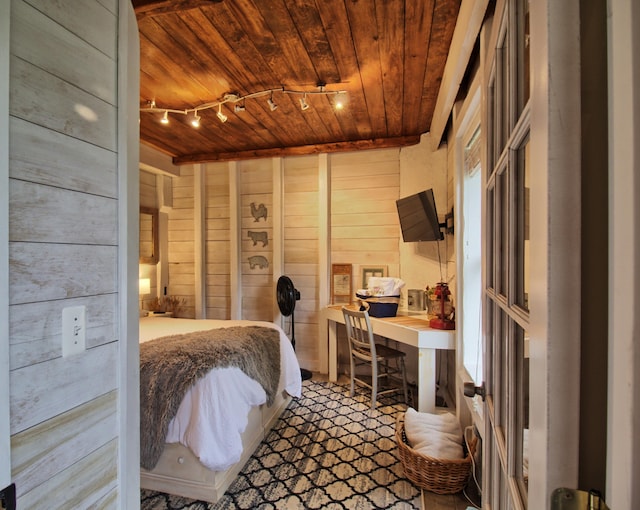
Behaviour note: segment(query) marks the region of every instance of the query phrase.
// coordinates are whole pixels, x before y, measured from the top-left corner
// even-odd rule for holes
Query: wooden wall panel
[[[62,356],[62,348],[60,338],[62,330],[62,308],[82,305],[86,306],[86,344],[87,348],[99,346],[117,340],[115,324],[116,318],[117,294],[103,294],[93,296],[86,296],[75,298],[13,305],[10,310],[10,357],[12,369],[17,369],[56,358]]]
[[[14,1],[12,7],[12,33],[19,39],[14,47],[14,55],[67,82],[72,83],[98,98],[112,105],[116,103],[116,89],[103,85],[112,81],[116,75],[116,60],[111,56],[106,54],[64,27],[51,21],[47,16],[23,1]],[[51,58],[52,55],[68,55],[73,53],[74,59],[58,58]],[[108,23],[95,26],[101,33],[108,29]],[[48,41],[46,45],[41,44],[42,37]]]
[[[11,115],[94,144],[98,146],[116,152],[116,110],[113,106],[75,86],[42,70],[37,67],[18,58],[12,57],[10,66],[11,70],[10,111]]]
[[[186,305],[178,316],[191,318],[195,317],[195,271],[194,248],[194,173],[192,167],[182,167],[181,176],[172,178],[172,186],[173,206],[168,215],[168,252],[167,256],[169,271],[167,294],[185,300]]]
[[[284,273],[291,278],[300,293],[300,299],[296,304],[295,313],[296,353],[301,364],[304,368],[317,371],[319,367],[318,326],[318,292],[319,234],[319,160],[317,156],[287,158],[284,162],[283,219],[284,230],[283,235],[283,249]],[[285,321],[290,329],[290,318]]]
[[[117,488],[117,466],[112,460],[118,454],[118,443],[115,439],[96,449],[76,463],[52,477],[21,498],[19,502],[20,508],[65,508],[72,509],[87,508],[116,508],[116,505],[101,507],[106,502],[113,501]]]
[[[273,237],[273,186],[272,163],[269,159],[263,160],[243,161],[238,164],[238,170],[240,174],[241,241],[242,317],[246,319],[271,321],[273,317],[273,308],[275,300],[275,293],[272,282],[273,270],[273,247],[271,241]],[[261,236],[267,236],[268,245],[264,246],[262,242],[254,244],[250,237],[249,232],[254,232]],[[261,217],[255,218],[252,214],[252,203],[256,211],[263,205],[267,218]]]
[[[71,1],[17,0],[11,2],[10,82],[9,255],[10,413],[12,452],[12,476],[17,483],[18,508],[89,508],[94,504],[116,506],[118,449],[117,428],[119,347],[117,325],[118,230],[117,105],[117,0],[75,2]],[[61,312],[66,306],[86,306],[86,351],[67,357],[61,357]]]
[[[157,209],[158,207],[158,195],[156,181],[156,175],[150,172],[140,170],[140,178],[139,201],[141,207],[147,207]]]
[[[87,350],[83,353],[65,358],[59,357],[48,362],[29,366],[11,372],[10,378],[12,390],[11,414],[11,428],[12,434],[22,431],[82,404],[116,388],[117,356],[117,343],[113,342],[108,344]]]
[[[10,241],[61,242],[108,245],[116,245],[117,233],[117,223],[113,221],[117,211],[117,200],[74,191],[16,180],[10,182]]]
[[[80,191],[97,195],[114,198],[117,196],[117,184],[116,153],[23,120],[12,117],[9,122],[12,139],[10,147],[10,177],[36,183],[55,186],[70,190]]]
[[[117,12],[118,0],[101,0],[97,2],[89,1],[78,2],[74,0],[61,0],[53,2],[49,0],[29,0],[29,3],[47,16],[103,53],[115,60],[117,53]],[[105,83],[105,87],[116,78],[113,76],[110,81]]]
[[[30,428],[13,436],[11,443],[15,482],[24,492],[28,492],[55,475],[60,467],[66,468],[82,459],[84,452],[92,450],[98,437],[100,444],[105,444],[117,437],[117,414],[115,410],[117,403],[117,391],[111,391],[64,414]],[[41,454],[43,446],[56,458],[57,465]]]
[[[400,170],[399,151],[395,149],[357,152],[331,155],[331,259],[333,263],[350,263],[353,267],[353,289],[361,288],[360,267],[364,265],[375,266],[387,266],[389,276],[400,276],[399,255],[400,231],[395,200],[399,198],[400,188]]]
[[[231,232],[230,234],[231,217],[230,204],[229,169],[226,163],[208,164],[205,168],[206,195],[205,202],[205,252],[206,274],[207,317],[218,319],[230,319],[230,297],[231,293],[230,266]]]

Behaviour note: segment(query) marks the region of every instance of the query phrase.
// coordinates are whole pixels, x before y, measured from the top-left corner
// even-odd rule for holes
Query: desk
[[[436,384],[436,349],[455,350],[455,331],[434,329],[429,326],[429,321],[425,318],[400,313],[396,317],[380,318],[370,317],[373,332],[377,335],[401,342],[418,348],[418,380],[419,392],[418,411],[423,412],[433,412],[435,408]],[[329,354],[329,381],[337,381],[337,323],[345,324],[344,317],[340,306],[330,306],[323,309],[321,313],[321,325],[326,331],[321,331],[322,338],[328,337]]]

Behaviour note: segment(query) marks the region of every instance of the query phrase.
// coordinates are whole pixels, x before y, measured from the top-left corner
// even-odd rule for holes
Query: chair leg
[[[408,390],[406,373],[406,369],[404,357],[401,357],[400,360],[401,369],[403,385],[405,404],[409,405],[408,394]]]
[[[378,369],[377,362],[374,360],[372,364],[372,381],[371,387],[372,385],[371,408],[372,410],[376,408],[377,399],[378,383]]]
[[[355,363],[353,357],[351,357],[350,364],[351,369],[350,370],[350,395],[352,398],[355,394],[355,370],[356,368]]]

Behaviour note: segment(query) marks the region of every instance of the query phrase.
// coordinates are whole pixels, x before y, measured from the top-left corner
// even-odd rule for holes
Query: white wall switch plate
[[[85,306],[66,307],[62,311],[62,355],[65,357],[85,351]]]

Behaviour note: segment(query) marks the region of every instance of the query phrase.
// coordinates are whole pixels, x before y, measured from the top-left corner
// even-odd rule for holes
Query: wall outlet
[[[85,351],[85,306],[75,306],[62,309],[62,355],[65,357]]]

